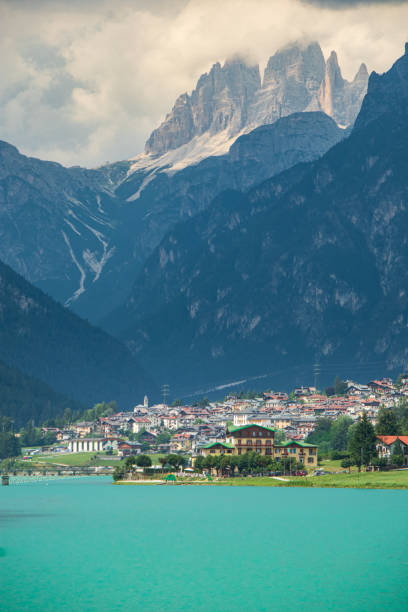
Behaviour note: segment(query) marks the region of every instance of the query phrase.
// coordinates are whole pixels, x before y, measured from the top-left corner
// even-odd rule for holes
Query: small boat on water
[[[2,475],[1,479],[2,481],[2,485],[4,486],[8,486],[9,484],[9,476],[7,475]]]

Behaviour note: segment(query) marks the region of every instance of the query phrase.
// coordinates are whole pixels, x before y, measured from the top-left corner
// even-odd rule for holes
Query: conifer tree
[[[377,456],[376,445],[376,435],[374,429],[367,416],[365,411],[355,428],[349,443],[349,450],[351,458],[354,464],[361,467],[361,465],[369,465],[373,459]]]
[[[378,419],[376,427],[376,431],[378,435],[397,435],[399,432],[398,421],[396,415],[393,410],[384,408],[379,410]]]

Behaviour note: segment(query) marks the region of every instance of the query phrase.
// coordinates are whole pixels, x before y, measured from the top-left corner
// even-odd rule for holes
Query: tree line
[[[279,472],[280,473],[290,474],[298,471],[302,471],[306,468],[303,463],[297,462],[295,457],[284,457],[279,461],[274,460],[271,456],[262,455],[253,451],[238,455],[229,454],[204,456],[200,454],[196,459],[194,467],[195,471],[200,472],[214,469],[218,474],[225,475],[232,474],[237,471],[241,475],[260,475]]]
[[[377,441],[377,435],[403,435],[408,433],[408,404],[407,400],[403,400],[394,408],[381,408],[378,413],[377,424],[373,426],[365,411],[359,420],[355,423],[349,416],[342,416],[334,421],[326,417],[322,417],[317,420],[315,429],[307,438],[307,442],[317,444],[320,457],[329,457],[333,459],[342,459],[342,467],[369,465],[383,465],[387,462],[379,458],[376,449]],[[404,461],[402,445],[398,441],[394,446],[391,463],[395,465],[402,465]]]
[[[122,480],[125,476],[134,472],[136,467],[144,468],[144,471],[148,471],[152,464],[151,456],[144,454],[126,457],[124,464],[117,466],[114,471],[113,477],[115,481]],[[175,471],[187,465],[188,461],[186,456],[171,453],[159,458],[159,462],[162,467],[162,471]]]

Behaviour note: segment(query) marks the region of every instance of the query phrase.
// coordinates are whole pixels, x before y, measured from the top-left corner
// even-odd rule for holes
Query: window
[[[256,448],[256,452],[259,453],[261,453],[261,448]]]
[[[215,454],[215,450],[213,449],[211,449],[210,452],[211,454]]]
[[[247,440],[247,445],[252,446],[252,440],[250,439]]]
[[[309,457],[308,460],[309,463],[313,463],[314,459],[313,461],[313,457]]]
[[[265,454],[267,455],[271,455],[271,448],[266,448]]]
[[[267,439],[265,443],[267,445],[271,445],[271,440],[269,440]]]
[[[252,434],[254,438],[256,435],[256,431],[253,431]]]
[[[240,448],[238,448],[238,455],[241,455],[242,453],[242,449]]]
[[[276,448],[275,451],[276,454],[279,454],[280,453],[280,449],[278,448]]]
[[[238,439],[238,445],[241,445],[241,439]]]

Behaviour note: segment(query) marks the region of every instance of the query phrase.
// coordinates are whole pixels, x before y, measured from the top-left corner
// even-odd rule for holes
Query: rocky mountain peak
[[[246,123],[247,109],[255,92],[260,86],[259,66],[248,66],[239,56],[226,61],[223,66],[218,62],[214,64],[209,72],[202,75],[199,79],[196,87],[190,95],[185,93],[178,98],[172,110],[158,129],[154,130],[146,143],[145,152],[150,154],[159,155],[188,143],[191,139],[208,131],[213,134],[228,129],[231,135],[238,133]]]
[[[365,81],[366,85],[368,82],[369,75],[368,70],[366,64],[363,62],[360,66],[360,67],[356,74],[353,82],[360,81]]]
[[[344,82],[339,64],[338,59],[337,53],[333,50],[330,55],[327,61],[326,68],[326,75],[331,81],[333,85],[340,88],[344,86]]]
[[[388,71],[381,75],[374,72],[370,75],[367,92],[359,114],[356,120],[355,127],[358,129],[364,127],[369,123],[385,113],[403,113],[407,111],[408,105],[408,43],[405,43],[405,54],[399,58]]]
[[[343,79],[337,56],[333,50],[326,63],[319,43],[315,42],[294,42],[278,50],[269,58],[261,81],[258,65],[249,65],[242,57],[236,56],[229,59],[222,65],[218,62],[214,64],[209,72],[202,75],[191,94],[185,93],[178,98],[172,110],[158,128],[154,130],[145,145],[145,154],[158,157],[187,145],[188,149],[181,156],[187,155],[189,160],[202,158],[209,155],[226,153],[232,141],[241,134],[296,112],[313,111],[322,111],[331,116],[341,127],[353,124],[366,91],[368,76],[366,65],[362,64],[352,84]],[[166,158],[165,165],[171,164],[171,159]],[[200,145],[204,152],[200,157]],[[215,142],[209,146],[211,138]],[[176,159],[180,162],[180,154]]]
[[[332,51],[327,61],[326,65],[325,76],[320,88],[319,97],[319,102],[322,110],[327,114],[334,118],[339,125],[345,127],[353,123],[360,108],[367,88],[368,78],[368,73],[366,65],[362,62],[352,82],[345,80],[342,75],[336,52]]]
[[[293,79],[298,82],[304,82],[308,79],[316,80],[320,83],[324,75],[325,67],[325,63],[322,51],[317,41],[306,45],[295,43],[288,45],[277,51],[274,55],[269,58],[264,74],[263,87],[267,87],[271,83],[275,84],[282,80]]]

